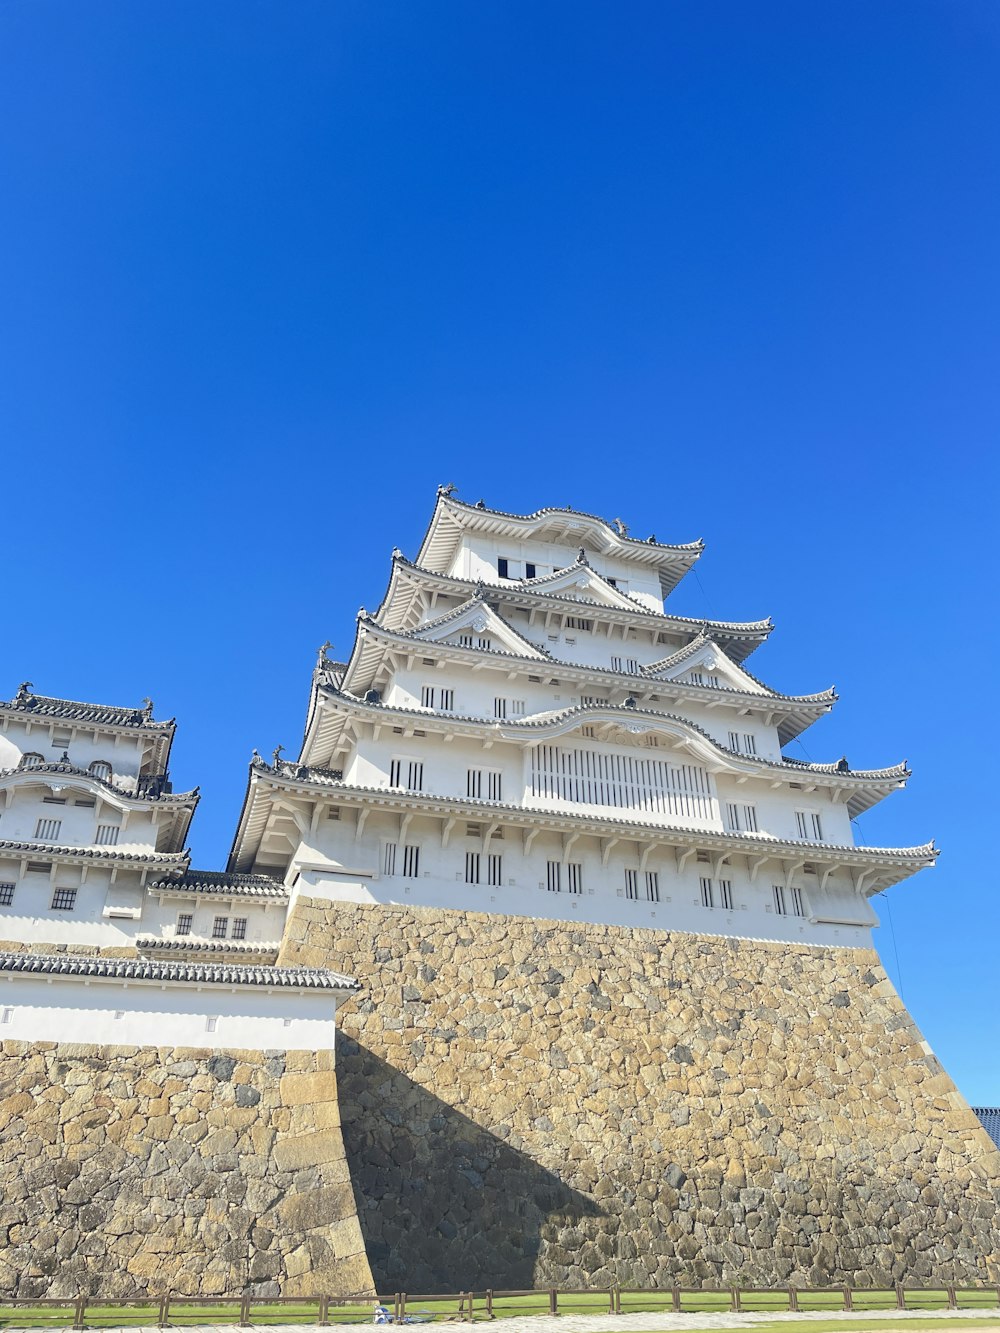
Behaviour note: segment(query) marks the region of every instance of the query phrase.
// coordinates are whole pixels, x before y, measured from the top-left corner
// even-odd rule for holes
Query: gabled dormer
[[[733,690],[754,694],[771,693],[748,673],[734,663],[709,635],[703,632],[682,649],[645,667],[644,674],[653,679]]]
[[[417,641],[452,644],[461,647],[506,653],[538,660],[548,660],[548,654],[523,636],[478,595],[445,615],[428,622],[411,633],[410,637]]]

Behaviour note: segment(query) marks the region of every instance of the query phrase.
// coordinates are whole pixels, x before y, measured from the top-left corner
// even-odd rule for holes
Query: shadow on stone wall
[[[600,1208],[501,1138],[490,1134],[348,1037],[338,1033],[337,1060],[344,1140],[369,1261],[378,1291],[447,1292],[481,1288],[516,1289],[534,1286],[536,1260],[543,1241],[552,1242],[582,1217],[600,1217]]]

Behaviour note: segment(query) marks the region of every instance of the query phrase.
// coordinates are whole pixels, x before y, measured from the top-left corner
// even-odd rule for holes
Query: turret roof
[[[288,896],[285,886],[273,877],[261,874],[240,874],[224,872],[188,870],[168,879],[156,881],[148,886],[150,892],[177,893],[193,893],[234,897],[262,898],[286,901]]]
[[[7,853],[22,854],[40,859],[67,858],[99,862],[129,862],[165,866],[176,865],[187,860],[187,852],[141,852],[104,846],[91,847],[59,845],[47,842],[0,840],[0,855]]]
[[[139,779],[140,791],[130,792],[111,781],[98,776],[89,770],[65,761],[55,761],[35,764],[0,770],[0,781],[9,777],[26,778],[36,778],[42,776],[64,776],[78,778],[105,790],[116,797],[135,803],[143,803],[154,801],[160,804],[174,804],[194,807],[199,801],[200,788],[195,788],[188,792],[176,793],[162,789],[164,785],[157,780]]]
[[[663,595],[675,586],[702,553],[705,544],[700,540],[680,545],[662,544],[651,537],[644,541],[628,536],[624,524],[617,520],[617,526],[598,516],[568,508],[546,507],[525,516],[488,508],[482,501],[474,505],[458,500],[452,493],[452,488],[440,487],[435,508],[417,557],[417,563],[444,570],[450,562],[464,529],[472,528],[515,539],[538,536],[578,545],[584,534],[601,552],[658,568]]]
[[[175,720],[154,721],[152,717],[152,704],[147,701],[147,706],[136,708],[88,703],[34,694],[30,682],[23,682],[15,698],[9,701],[0,701],[0,709],[19,712],[56,721],[81,722],[112,727],[139,728],[158,731],[173,731],[176,726]]]

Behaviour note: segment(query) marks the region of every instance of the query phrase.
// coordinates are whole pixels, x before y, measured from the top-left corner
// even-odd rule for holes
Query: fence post
[[[730,1288],[731,1302],[731,1312],[738,1312],[741,1310],[740,1291],[737,1287]]]
[[[400,1322],[404,1320],[406,1308],[406,1294],[405,1291],[398,1294],[398,1318]]]
[[[558,1313],[557,1290],[558,1289],[552,1288],[549,1291],[549,1314],[555,1317]]]
[[[85,1326],[84,1317],[87,1301],[87,1296],[81,1292],[78,1296],[74,1306],[74,1317],[73,1328],[76,1330],[82,1330]]]
[[[897,1306],[898,1309],[903,1310],[906,1308],[905,1301],[905,1293],[902,1284],[896,1282],[895,1287]]]
[[[241,1295],[238,1322],[238,1327],[248,1327],[250,1323],[250,1306],[249,1293],[245,1290]]]
[[[468,1321],[473,1322],[474,1320],[474,1292],[470,1290],[468,1293],[468,1312],[467,1317]]]
[[[681,1308],[681,1288],[676,1284],[672,1289],[672,1308],[674,1312],[680,1312]]]
[[[851,1288],[848,1286],[844,1286],[844,1307],[845,1311],[849,1311],[853,1310],[853,1296]]]
[[[486,1317],[491,1320],[495,1318],[493,1311],[493,1293],[492,1289],[487,1289],[485,1295]]]
[[[609,1314],[615,1314],[615,1289],[613,1286],[609,1288]]]
[[[793,1287],[789,1285],[788,1292],[788,1306],[789,1312],[794,1312],[798,1311],[798,1297],[797,1290]]]
[[[950,1284],[947,1288],[948,1302],[949,1309],[956,1309],[958,1308],[956,1287]]]
[[[322,1294],[319,1298],[319,1305],[317,1319],[319,1326],[329,1326],[329,1296]]]
[[[168,1326],[169,1319],[170,1294],[168,1290],[161,1298],[158,1316],[158,1327],[163,1328]]]

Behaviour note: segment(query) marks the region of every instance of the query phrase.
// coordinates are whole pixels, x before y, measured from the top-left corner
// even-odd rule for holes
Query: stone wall
[[[249,1287],[257,1293],[367,1293],[373,1290],[340,1131],[336,1082],[330,1054],[320,1055],[38,1044],[6,1042],[0,1050],[0,1293],[25,1296],[75,1294],[78,1290],[116,1295],[163,1292],[229,1294]]]
[[[281,961],[335,966],[364,978],[363,994],[338,1010],[338,1069],[344,1137],[375,1282],[409,1291],[588,1283],[883,1284],[894,1281],[997,1282],[1000,1156],[917,1032],[872,950],[824,948],[443,911],[300,901],[293,912]]]

